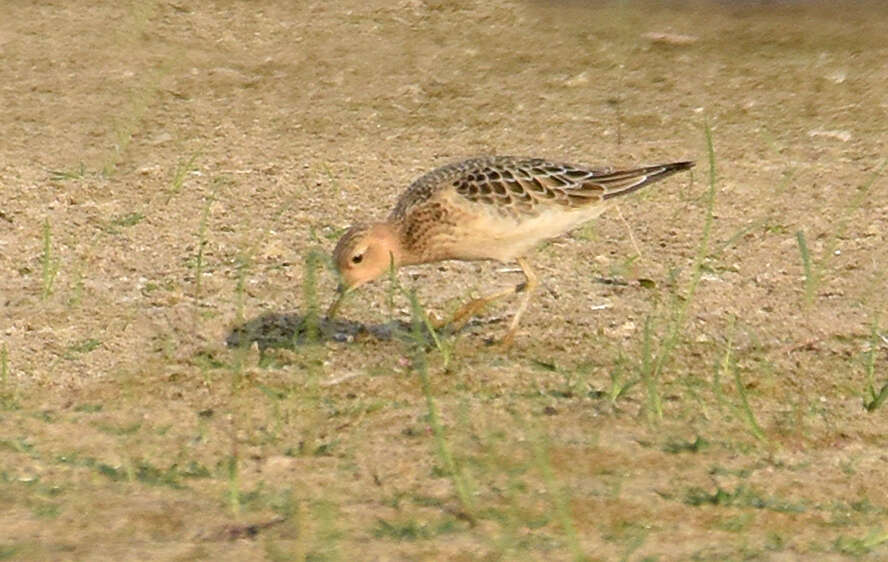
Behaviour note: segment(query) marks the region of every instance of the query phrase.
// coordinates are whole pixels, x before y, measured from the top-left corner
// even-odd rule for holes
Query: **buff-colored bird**
[[[346,293],[381,276],[392,267],[449,260],[481,260],[516,261],[526,277],[525,283],[469,302],[452,319],[455,324],[467,319],[495,299],[523,291],[524,295],[503,340],[503,345],[510,345],[538,281],[525,256],[543,241],[557,237],[597,217],[605,211],[613,198],[630,193],[648,184],[693,167],[693,162],[685,161],[626,170],[596,169],[538,159],[501,156],[476,158],[444,166],[428,173],[413,182],[401,196],[387,221],[353,225],[340,239],[333,253],[334,263],[341,276],[340,295],[328,310],[327,317],[332,318]]]

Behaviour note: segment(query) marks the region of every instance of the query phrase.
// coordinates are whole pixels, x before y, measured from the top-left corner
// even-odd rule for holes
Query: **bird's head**
[[[392,227],[385,223],[376,223],[371,225],[361,224],[355,225],[348,229],[338,242],[333,252],[333,263],[340,277],[339,298],[331,307],[327,316],[331,318],[343,296],[354,289],[380,277],[392,267],[398,267],[401,252],[398,236]]]

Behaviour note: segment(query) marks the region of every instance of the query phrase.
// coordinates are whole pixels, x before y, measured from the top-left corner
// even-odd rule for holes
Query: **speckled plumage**
[[[597,169],[534,158],[520,158],[508,156],[489,156],[475,158],[449,164],[430,171],[413,182],[398,200],[388,219],[392,222],[401,221],[416,207],[428,201],[441,191],[451,188],[470,201],[492,205],[502,214],[536,214],[546,204],[555,204],[567,207],[577,207],[633,191],[653,181],[693,166],[691,161],[619,171],[609,168]]]
[[[603,203],[610,198],[633,191],[647,184],[689,167],[690,163],[684,162],[620,171],[596,169],[533,158],[490,156],[457,162],[436,169],[416,179],[400,197],[387,222],[397,227],[406,253],[404,263],[422,263],[447,259],[496,259],[508,262],[543,240],[560,234],[594,218],[604,210]],[[544,222],[552,224],[550,228],[532,228]],[[539,220],[542,214],[553,215],[549,221]],[[521,240],[509,242],[516,235]]]
[[[344,287],[350,289],[377,278],[390,267],[451,259],[517,261],[527,277],[524,299],[512,322],[507,339],[513,335],[536,278],[523,256],[541,242],[560,235],[600,215],[607,207],[609,199],[632,192],[648,184],[692,167],[695,163],[686,161],[626,170],[597,169],[534,158],[488,156],[449,164],[431,171],[414,181],[400,197],[386,222],[354,225],[340,240],[334,252],[334,261],[344,281]],[[334,313],[339,300],[330,309]]]

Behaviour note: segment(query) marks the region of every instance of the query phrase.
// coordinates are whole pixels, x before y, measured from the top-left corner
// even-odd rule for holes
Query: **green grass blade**
[[[697,290],[703,271],[703,264],[709,253],[709,245],[714,215],[714,207],[716,191],[716,161],[711,128],[707,120],[704,124],[704,128],[707,147],[709,167],[708,178],[708,189],[705,199],[705,216],[700,240],[692,268],[692,276],[687,289],[686,297],[679,303],[673,302],[672,320],[669,325],[667,334],[658,348],[654,367],[650,376],[654,380],[658,379],[678,342],[679,337],[683,328],[689,307]]]
[[[796,234],[797,242],[799,248],[803,263],[805,275],[805,301],[807,306],[811,305],[813,301],[813,296],[816,286],[816,280],[805,236],[803,231],[799,230]]]
[[[425,350],[425,340],[422,332],[428,321],[425,311],[421,307],[414,293],[410,292],[408,296],[410,300],[412,314],[411,333],[414,346],[413,361],[413,368],[419,377],[428,412],[428,421],[432,430],[438,457],[454,486],[457,497],[461,504],[467,518],[474,521],[475,506],[470,491],[468,481],[461,468],[456,462],[446,438],[436,403],[432,391],[428,371],[428,365]]]

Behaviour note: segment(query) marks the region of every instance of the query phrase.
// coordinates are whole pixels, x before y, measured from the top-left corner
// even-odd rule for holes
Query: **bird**
[[[412,182],[399,198],[385,221],[357,223],[346,230],[333,250],[332,260],[340,279],[337,297],[327,311],[327,318],[332,320],[345,296],[361,286],[400,266],[431,263],[447,260],[516,262],[526,278],[523,283],[470,301],[454,314],[449,323],[460,325],[497,299],[513,294],[524,293],[501,342],[506,348],[512,344],[521,319],[539,282],[527,259],[528,254],[544,241],[560,236],[601,215],[611,204],[611,199],[631,193],[647,185],[694,166],[694,161],[682,161],[627,169],[599,168],[556,162],[541,158],[505,156],[481,156],[448,164],[428,172]]]

